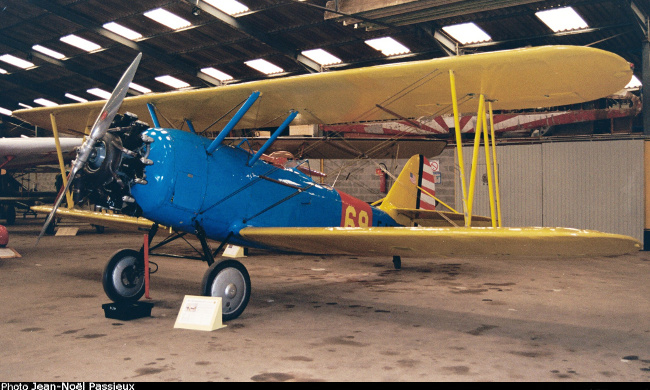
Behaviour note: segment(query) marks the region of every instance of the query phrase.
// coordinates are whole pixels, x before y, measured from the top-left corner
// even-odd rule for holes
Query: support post
[[[494,125],[494,119],[493,115],[492,102],[489,102],[488,105],[489,108],[490,124],[492,143],[492,151],[494,172],[495,194],[496,199],[497,215],[497,226],[500,227],[502,226],[502,219],[500,203],[499,179],[498,170],[498,163],[496,149],[496,141]]]
[[[486,164],[486,171],[488,183],[489,200],[490,204],[490,209],[491,223],[492,227],[496,227],[497,225],[495,207],[495,202],[493,192],[493,188],[492,166],[490,158],[490,151],[491,141],[488,135],[488,129],[485,108],[481,114],[483,124],[484,149]]]
[[[475,129],[475,137],[474,141],[472,163],[471,168],[469,189],[468,198],[468,219],[469,223],[468,226],[471,226],[471,219],[472,215],[473,201],[475,186],[475,181],[478,159],[479,148],[482,128],[482,124],[483,120],[481,116],[484,112],[484,96],[482,93],[480,96]]]
[[[154,126],[154,128],[159,128],[160,126],[160,124],[157,115],[155,111],[155,107],[151,103],[147,103],[147,107],[153,122]]]
[[[149,293],[150,282],[149,261],[149,234],[144,234],[143,257],[144,262],[145,294],[145,299],[151,299]]]
[[[191,133],[196,134],[196,132],[192,122],[188,119],[185,119],[186,122]]]
[[[260,91],[254,91],[249,97],[242,106],[215,139],[208,147],[206,151],[209,154],[213,153],[228,135],[230,132],[236,125],[256,101],[260,95]]]
[[[463,210],[465,221],[465,226],[469,226],[467,198],[466,185],[462,147],[462,139],[459,121],[459,115],[456,90],[455,76],[453,70],[449,70],[451,91],[453,111],[457,154],[460,174],[461,182],[461,188],[463,204]]]
[[[292,110],[289,115],[285,120],[262,146],[250,160],[248,164],[250,166],[254,165],[254,164],[264,153],[279,136],[284,130],[293,120],[297,115],[299,111]]]
[[[65,167],[62,154],[62,149],[61,149],[57,126],[54,114],[51,113],[50,116],[55,143],[56,151],[60,170],[62,177],[62,185],[61,190],[67,188],[67,183],[68,179],[66,174]],[[66,195],[67,206],[70,210],[74,206],[70,192],[66,190],[65,197]]]

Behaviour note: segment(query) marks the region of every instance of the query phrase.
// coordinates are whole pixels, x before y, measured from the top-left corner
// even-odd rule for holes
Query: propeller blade
[[[63,198],[68,190],[77,173],[84,165],[88,159],[96,142],[104,136],[117,113],[124,99],[135,74],[143,53],[139,53],[132,63],[127,69],[114,89],[110,97],[106,102],[95,121],[88,137],[79,150],[71,168],[65,188],[58,195],[53,208],[48,216],[36,242],[36,246],[42,237],[61,203]]]

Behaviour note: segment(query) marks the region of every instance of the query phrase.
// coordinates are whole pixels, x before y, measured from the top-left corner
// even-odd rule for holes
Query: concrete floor
[[[106,318],[101,305],[108,302],[101,285],[101,272],[111,254],[121,248],[140,248],[143,235],[107,229],[103,235],[83,224],[77,237],[45,237],[34,247],[42,219],[20,219],[10,228],[10,247],[20,253],[20,258],[0,259],[0,381],[591,381],[650,381],[650,251],[617,258],[516,260],[510,259],[403,259],[403,269],[394,271],[391,259],[307,256],[284,256],[252,250],[242,262],[248,267],[253,286],[252,298],[244,314],[221,329],[209,332],[173,328],[184,295],[196,295],[207,264],[187,259],[153,258],[160,268],[151,280],[152,316],[126,322]]]

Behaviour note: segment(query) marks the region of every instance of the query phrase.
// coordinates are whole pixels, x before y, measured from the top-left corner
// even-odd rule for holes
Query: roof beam
[[[100,72],[89,70],[86,68],[72,63],[68,61],[64,61],[56,59],[41,53],[35,50],[27,44],[25,44],[9,37],[5,36],[3,39],[3,44],[37,58],[43,61],[66,69],[72,72],[99,82],[112,89],[116,85],[119,80],[108,76]],[[141,92],[129,88],[129,92],[134,95],[141,95]]]
[[[26,90],[31,90],[43,96],[40,97],[57,100],[62,102],[66,100],[65,93],[55,89],[36,84],[25,78],[19,73],[12,73],[8,74],[2,75],[3,82],[8,82]],[[19,100],[10,97],[4,94],[0,99],[4,104],[14,104],[18,106]],[[18,109],[12,107],[3,107],[11,110]]]
[[[174,58],[166,53],[144,43],[131,41],[100,26],[86,17],[48,0],[28,0],[29,2],[54,14],[62,18],[66,19],[87,29],[93,31],[122,45],[133,49],[162,63],[164,63],[182,72],[201,79],[213,85],[222,85],[220,81],[201,72],[193,65],[177,58]]]
[[[202,0],[183,0],[218,19],[233,28],[269,46],[302,65],[310,72],[321,72],[321,65],[301,54],[298,49],[287,43],[271,36],[265,32],[256,28],[251,24],[233,17],[225,13]]]

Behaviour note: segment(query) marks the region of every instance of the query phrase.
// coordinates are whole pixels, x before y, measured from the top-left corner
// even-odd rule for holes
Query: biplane
[[[222,297],[224,321],[236,318],[245,310],[251,291],[250,275],[242,263],[233,259],[214,261],[226,243],[246,247],[319,254],[347,254],[391,257],[396,268],[400,268],[402,257],[479,256],[504,255],[516,260],[538,256],[582,256],[619,255],[640,250],[640,242],[628,236],[572,228],[502,227],[497,212],[491,210],[491,217],[472,216],[476,156],[482,136],[487,152],[491,148],[487,122],[491,111],[572,104],[604,97],[623,88],[633,76],[629,63],[617,55],[593,48],[561,46],[549,46],[487,53],[273,79],[195,90],[124,97],[142,55],[135,59],[107,101],[14,111],[16,117],[40,126],[89,131],[55,205],[38,210],[49,213],[44,229],[54,215],[81,218],[97,223],[126,223],[149,227],[149,244],[160,225],[199,237],[208,267],[201,285],[201,294]],[[304,160],[291,166],[281,159],[267,154],[289,124],[329,124],[393,120],[399,117],[413,118],[439,111],[442,106],[451,108],[457,121],[461,110],[478,112],[482,127],[475,132],[473,164],[469,183],[465,183],[463,157],[459,158],[463,193],[463,211],[440,211],[441,203],[432,190],[432,172],[427,159],[420,154],[410,158],[384,199],[371,205],[315,180]],[[145,284],[144,248],[120,250],[111,257],[103,273],[104,290],[113,301],[134,301],[142,297]],[[72,182],[81,198],[120,213],[112,216],[58,207]],[[228,138],[232,130],[262,128],[274,128],[266,142],[253,146],[245,139],[235,142]],[[230,110],[235,113],[214,139],[205,138],[194,130],[210,126],[217,113]],[[439,139],[429,157],[441,153],[447,142]],[[167,128],[159,122],[158,113],[171,123]],[[206,240],[221,243],[214,252]],[[152,126],[138,119],[150,115]],[[462,143],[456,122],[456,143]],[[359,158],[369,157],[368,150],[359,152]],[[179,130],[186,123],[189,130]]]

